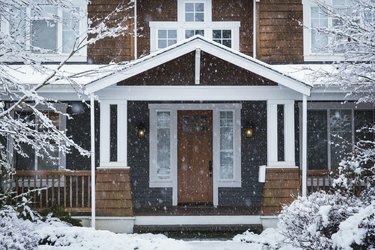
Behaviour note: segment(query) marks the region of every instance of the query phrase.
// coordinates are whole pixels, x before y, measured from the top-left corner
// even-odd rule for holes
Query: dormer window
[[[188,22],[204,22],[205,20],[204,16],[205,12],[204,2],[187,2],[184,4],[185,12],[185,21]]]
[[[17,41],[18,45],[35,54],[43,54],[43,56],[52,61],[60,61],[62,56],[69,54],[72,50],[77,38],[82,40],[82,33],[87,30],[87,2],[82,0],[74,1],[75,7],[67,9],[61,8],[48,2],[43,0],[39,0],[35,6],[25,7],[12,11],[14,15],[6,17],[1,17],[1,32],[10,35]],[[78,61],[86,61],[86,50],[82,49],[73,56],[71,60]]]
[[[153,51],[169,46],[176,42],[182,41],[196,35],[200,35],[233,49],[239,50],[239,32],[240,22],[236,21],[228,21],[222,22],[216,21],[212,21],[212,0],[178,0],[178,13],[177,22],[162,21],[160,22],[150,22],[150,49]],[[163,35],[169,30],[176,31],[176,37],[172,36],[167,38]]]

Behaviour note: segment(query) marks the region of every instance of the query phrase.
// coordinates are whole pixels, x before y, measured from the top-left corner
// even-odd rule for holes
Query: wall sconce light
[[[254,134],[254,129],[250,126],[248,126],[245,130],[245,137],[248,138],[252,138]]]
[[[144,138],[146,134],[146,129],[144,124],[142,123],[138,125],[137,128],[137,134],[138,138]]]

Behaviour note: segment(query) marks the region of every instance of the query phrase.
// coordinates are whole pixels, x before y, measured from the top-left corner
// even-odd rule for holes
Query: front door
[[[212,160],[212,111],[208,110],[186,110],[182,111],[178,111],[178,203],[212,203],[213,195]]]

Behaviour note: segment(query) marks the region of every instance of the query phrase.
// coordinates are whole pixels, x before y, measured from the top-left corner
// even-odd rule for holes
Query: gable
[[[250,71],[246,70],[203,51],[202,52],[201,56],[200,75],[200,85],[217,85],[256,86],[263,86],[276,85],[278,84]],[[118,83],[119,86],[158,85],[172,85],[176,86],[181,85],[195,85],[195,52],[191,52],[189,53],[139,74]]]

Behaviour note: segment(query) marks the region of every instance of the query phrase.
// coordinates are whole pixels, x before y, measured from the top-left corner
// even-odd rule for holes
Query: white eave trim
[[[135,61],[129,64],[122,70],[92,82],[86,85],[86,88],[89,93],[95,92],[134,76],[158,66],[189,53],[195,51],[198,46],[203,51],[237,66],[259,75],[286,87],[308,96],[310,96],[310,93],[312,86],[293,78],[273,68],[267,64],[244,54],[233,50],[222,45],[200,36],[195,36],[191,38],[184,41],[184,42],[173,45],[165,49],[160,50],[145,57]]]

